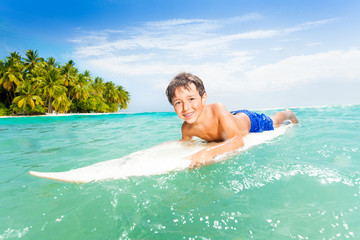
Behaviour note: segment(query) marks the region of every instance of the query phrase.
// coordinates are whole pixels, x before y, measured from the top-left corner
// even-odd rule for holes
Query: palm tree
[[[67,90],[66,87],[62,85],[63,79],[61,74],[60,73],[59,69],[55,68],[49,68],[45,73],[45,74],[40,80],[39,87],[41,88],[43,100],[44,98],[46,102],[48,107],[48,113],[52,113],[52,107],[51,102],[52,104],[53,99],[61,95],[65,92],[65,94]]]
[[[106,103],[109,107],[110,108],[110,112],[114,112],[118,111],[118,100],[119,100],[117,91],[114,83],[110,81],[111,82],[106,82],[105,85],[104,98]]]
[[[20,55],[16,52],[12,52],[10,57],[7,57],[7,60],[3,66],[2,69],[3,72],[0,81],[0,86],[1,84],[6,91],[7,89],[7,101],[9,105],[10,105],[12,101],[15,97],[15,93],[16,87],[20,85],[24,80],[22,75],[23,69],[23,67],[21,63],[21,59]]]
[[[100,77],[96,77],[93,84],[92,85],[94,91],[93,94],[100,96],[102,98],[103,98],[105,87],[105,85],[103,79]]]
[[[127,109],[128,105],[130,101],[130,96],[129,92],[125,90],[122,86],[118,86],[117,88],[119,95],[120,101],[119,105],[120,109]]]
[[[46,62],[42,61],[42,62],[37,63],[34,68],[32,68],[30,72],[26,75],[26,81],[30,81],[31,83],[35,85],[35,87],[38,87],[40,83],[43,79],[47,72],[45,69]]]
[[[55,111],[57,112],[64,113],[68,111],[70,107],[71,103],[71,102],[67,97],[65,91],[64,93],[57,96],[52,103],[53,106]]]
[[[107,103],[116,103],[118,100],[118,95],[116,91],[115,85],[114,83],[110,81],[105,83],[105,88],[104,97]]]
[[[74,87],[72,88],[73,98],[74,99],[77,101],[81,100],[82,99],[87,100],[89,96],[90,90],[90,86],[88,81],[88,77],[84,74],[80,74],[76,76],[78,77],[74,83]]]
[[[2,78],[3,74],[5,71],[5,62],[2,60],[0,60],[0,80]]]
[[[45,69],[48,70],[52,68],[57,68],[59,67],[59,63],[57,62],[56,62],[55,58],[51,57],[50,57],[46,60],[46,64]]]
[[[1,103],[5,103],[6,102],[6,98],[7,94],[6,94],[5,90],[1,84],[0,85],[0,109],[2,105]],[[2,60],[0,60],[0,79],[2,79],[2,77],[5,71],[5,62]]]
[[[29,72],[33,69],[34,69],[37,64],[42,61],[43,61],[43,58],[40,58],[37,50],[34,51],[29,49],[30,50],[27,50],[25,54],[26,56],[26,58],[24,58],[25,62],[25,70]]]
[[[13,103],[16,104],[21,109],[25,112],[26,112],[26,106],[30,106],[33,111],[35,107],[35,106],[40,104],[44,106],[44,103],[42,99],[38,94],[36,88],[28,81],[25,82],[25,83],[18,87],[17,91],[20,95],[14,98]]]
[[[64,86],[69,87],[71,87],[75,81],[76,77],[76,76],[78,73],[78,71],[76,67],[75,69],[75,64],[73,60],[71,60],[67,62],[62,68],[61,74],[64,76]]]
[[[114,82],[109,81],[111,82],[106,82],[105,85],[104,97],[106,101],[106,102],[110,107],[112,112],[118,111],[118,110],[120,106],[120,109],[126,109],[128,106],[129,101],[130,103],[130,94],[121,86],[115,86]]]

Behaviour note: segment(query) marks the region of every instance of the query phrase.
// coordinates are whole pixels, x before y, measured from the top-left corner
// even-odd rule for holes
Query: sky
[[[62,64],[72,59],[81,73],[88,69],[93,77],[101,77],[106,81],[111,81],[130,92],[131,100],[127,112],[154,112],[173,111],[164,93],[167,85],[175,75],[181,72],[191,72],[203,80],[208,96],[208,103],[221,102],[230,110],[245,109],[261,109],[351,104],[360,104],[360,1],[356,0],[218,0],[70,0],[54,1],[0,0],[0,59],[4,59],[10,52],[17,51],[23,56],[28,49],[37,50],[43,58],[53,57]]]

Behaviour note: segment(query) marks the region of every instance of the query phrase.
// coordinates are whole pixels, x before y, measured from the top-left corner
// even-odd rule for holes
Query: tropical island
[[[38,52],[30,49],[26,51],[24,59],[18,52],[10,52],[11,55],[0,61],[0,116],[15,115],[40,115],[48,113],[106,113],[117,112],[121,109],[126,109],[130,101],[130,94],[121,86],[116,86],[112,81],[106,82],[100,77],[93,78],[88,70],[81,73],[75,66],[74,61],[70,60],[66,63],[61,65],[52,57],[45,59],[39,56]]]

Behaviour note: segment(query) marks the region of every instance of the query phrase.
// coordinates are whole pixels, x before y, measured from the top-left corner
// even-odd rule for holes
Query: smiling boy
[[[191,163],[190,167],[198,167],[211,162],[216,156],[224,153],[233,151],[245,145],[242,138],[250,132],[259,132],[272,130],[286,120],[290,120],[294,123],[299,123],[293,112],[289,110],[278,112],[271,118],[263,114],[260,114],[245,110],[229,112],[222,103],[206,104],[207,96],[203,83],[200,78],[189,73],[180,73],[171,81],[166,90],[166,94],[170,103],[172,104],[177,115],[184,121],[182,127],[182,140],[190,140],[194,137],[198,137],[209,142],[216,142],[216,144],[208,147],[191,156]]]

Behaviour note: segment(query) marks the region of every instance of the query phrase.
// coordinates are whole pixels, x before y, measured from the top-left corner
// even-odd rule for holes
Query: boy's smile
[[[192,83],[188,85],[188,88],[180,87],[175,90],[175,96],[173,99],[173,104],[175,111],[180,118],[190,124],[197,122],[201,114],[206,103],[206,93],[201,97],[195,85]]]

